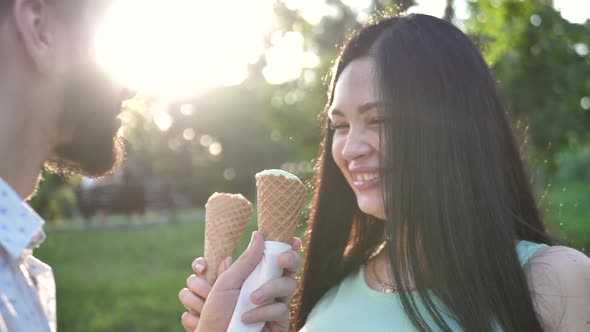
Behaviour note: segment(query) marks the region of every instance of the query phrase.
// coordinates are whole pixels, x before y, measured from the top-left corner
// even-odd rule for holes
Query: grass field
[[[53,266],[57,284],[58,319],[59,331],[63,332],[136,331],[183,331],[180,322],[180,316],[184,309],[178,301],[177,294],[184,285],[186,278],[191,273],[190,264],[194,258],[202,255],[202,248],[204,227],[202,210],[194,213],[194,222],[183,222],[174,224],[139,227],[125,229],[61,232],[50,233],[42,247],[35,252],[38,257]],[[243,250],[249,241],[249,235],[256,226],[251,222],[241,241],[238,250]]]
[[[202,210],[185,212],[178,223],[138,227],[83,231],[49,231],[48,238],[35,255],[53,266],[57,282],[59,332],[88,332],[183,331],[180,323],[180,315],[184,310],[177,298],[177,293],[184,285],[186,277],[191,273],[190,264],[194,258],[202,255],[204,216]],[[587,252],[590,248],[590,186],[581,184],[564,186],[553,185],[543,202],[546,218],[552,229],[565,244]],[[240,252],[247,244],[250,232],[256,228],[252,221],[245,233],[238,248]]]

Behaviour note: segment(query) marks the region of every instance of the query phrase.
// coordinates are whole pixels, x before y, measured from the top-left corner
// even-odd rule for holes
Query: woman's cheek
[[[378,128],[377,130],[373,130],[371,133],[370,140],[369,140],[372,147],[375,151],[380,152],[380,131]]]
[[[345,161],[342,155],[342,150],[344,146],[344,139],[335,135],[332,142],[332,155],[337,166],[342,170],[343,167],[345,167]]]

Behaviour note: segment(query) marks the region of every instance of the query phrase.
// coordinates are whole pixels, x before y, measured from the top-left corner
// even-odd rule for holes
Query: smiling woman
[[[133,88],[163,97],[175,98],[197,94],[213,86],[240,84],[247,75],[247,64],[256,61],[264,49],[263,38],[274,22],[272,0],[250,2],[242,1],[207,1],[175,0],[159,1],[121,0],[114,3],[98,33],[96,44],[96,55],[99,62],[115,76]]]

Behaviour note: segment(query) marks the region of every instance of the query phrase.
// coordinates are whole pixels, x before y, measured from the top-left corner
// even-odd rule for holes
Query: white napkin
[[[265,247],[262,259],[250,275],[246,279],[240,291],[239,297],[232,317],[227,331],[232,332],[260,332],[265,324],[264,322],[253,324],[246,324],[242,322],[241,317],[244,313],[254,309],[257,305],[253,304],[250,299],[250,294],[268,281],[283,275],[283,269],[278,266],[278,256],[282,253],[293,249],[291,246],[285,243],[273,241],[265,241]]]

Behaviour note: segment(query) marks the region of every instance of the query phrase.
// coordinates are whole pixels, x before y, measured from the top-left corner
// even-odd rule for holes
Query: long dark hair
[[[311,310],[328,290],[365,262],[385,236],[393,278],[406,314],[418,331],[429,331],[434,327],[429,326],[409,292],[409,275],[428,314],[442,331],[450,330],[434,297],[447,306],[453,319],[466,331],[492,331],[496,323],[505,331],[535,331],[542,330],[515,248],[516,241],[521,240],[552,244],[540,217],[507,116],[501,103],[493,77],[479,51],[461,31],[446,21],[425,15],[415,14],[384,19],[365,27],[351,37],[342,50],[333,75],[324,116],[325,122],[315,181],[315,192],[307,234],[304,271],[294,306],[293,328],[299,330],[304,324]],[[360,212],[353,192],[335,163],[331,153],[333,132],[326,114],[332,102],[332,92],[342,70],[353,60],[365,56],[375,59],[379,100],[386,105],[381,111],[387,120],[381,134],[381,149],[384,153],[382,175],[386,223]]]

